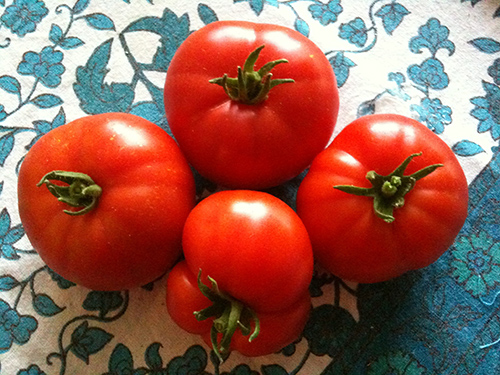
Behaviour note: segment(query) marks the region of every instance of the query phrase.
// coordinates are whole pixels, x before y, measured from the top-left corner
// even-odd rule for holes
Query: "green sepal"
[[[374,171],[368,171],[366,177],[373,186],[369,188],[358,187],[350,185],[340,185],[334,186],[334,188],[353,195],[372,197],[374,211],[376,215],[388,223],[392,223],[395,219],[393,215],[394,209],[403,207],[405,202],[404,196],[413,189],[417,181],[427,176],[438,168],[443,166],[443,164],[436,164],[428,166],[410,175],[405,176],[404,172],[413,158],[421,155],[421,152],[409,156],[391,173],[385,176],[381,175]]]
[[[102,193],[102,188],[95,183],[90,176],[83,173],[66,171],[62,171],[57,170],[45,174],[37,185],[39,187],[45,184],[51,194],[55,196],[60,201],[72,207],[83,207],[79,211],[62,210],[67,214],[75,216],[85,214],[91,211],[97,204],[98,200]],[[62,182],[68,185],[59,185],[52,182],[53,180]]]
[[[271,71],[276,65],[289,62],[285,59],[280,59],[266,63],[257,71],[253,70],[260,53],[265,46],[262,45],[250,53],[250,54],[244,63],[243,68],[238,66],[238,74],[236,78],[231,78],[226,74],[220,77],[209,80],[210,83],[220,85],[228,96],[233,100],[246,104],[254,105],[266,100],[269,94],[270,90],[278,85],[285,83],[293,83],[294,79],[272,79],[272,75]]]
[[[210,318],[215,318],[210,333],[213,351],[222,363],[227,359],[230,353],[230,346],[231,340],[238,327],[244,336],[249,336],[250,342],[257,337],[260,331],[260,325],[259,320],[254,311],[239,301],[227,295],[220,290],[216,281],[210,277],[208,277],[211,287],[204,284],[201,279],[202,272],[200,268],[198,275],[198,286],[203,295],[211,301],[212,305],[202,310],[194,312],[196,319],[200,321]],[[219,342],[219,334],[223,335]],[[252,331],[252,321],[255,325]]]

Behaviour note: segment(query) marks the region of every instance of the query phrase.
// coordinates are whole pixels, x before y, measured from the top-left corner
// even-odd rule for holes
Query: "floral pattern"
[[[1,17],[2,23],[14,33],[23,38],[26,34],[34,32],[38,23],[48,14],[48,10],[46,7],[44,2],[40,0],[15,0],[13,4],[8,6]]]
[[[2,373],[19,375],[78,374],[103,374],[302,375],[307,373],[369,375],[483,374],[500,372],[500,365],[494,356],[500,344],[500,69],[500,38],[496,32],[500,19],[500,8],[483,6],[483,0],[455,1],[441,9],[406,0],[237,0],[200,1],[191,7],[181,1],[163,2],[146,0],[81,0],[0,0],[0,60],[5,63],[0,66],[0,273],[0,360]],[[411,115],[447,142],[463,164],[470,184],[469,218],[451,248],[433,265],[384,283],[354,286],[317,268],[310,286],[313,310],[301,337],[275,355],[251,359],[234,354],[221,365],[198,337],[179,331],[164,309],[165,277],[136,290],[108,292],[86,290],[61,277],[45,266],[27,239],[18,215],[15,189],[17,172],[27,151],[41,136],[73,119],[89,114],[122,111],[144,117],[169,131],[163,107],[163,80],[175,51],[193,31],[205,24],[234,17],[289,26],[318,43],[334,70],[343,103],[339,116],[339,128],[360,115],[398,111]],[[295,193],[306,171],[288,183],[268,191],[294,207]],[[219,188],[195,173],[199,197],[208,195]],[[459,23],[479,18],[484,20],[481,25],[470,25],[474,38]],[[474,73],[463,80],[463,65]]]

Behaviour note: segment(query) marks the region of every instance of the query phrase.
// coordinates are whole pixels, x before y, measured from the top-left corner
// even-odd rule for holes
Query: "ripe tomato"
[[[453,152],[437,135],[415,120],[396,115],[384,114],[359,118],[342,130],[327,149],[318,155],[298,190],[297,199],[297,211],[309,231],[316,258],[327,270],[344,279],[365,283],[384,281],[402,274],[407,271],[424,267],[437,260],[452,243],[463,225],[467,215],[468,197],[467,182],[463,171]],[[352,186],[365,188],[354,190]]]
[[[224,357],[231,348],[249,356],[273,353],[295,340],[305,326],[310,306],[309,286],[313,270],[313,256],[310,242],[306,229],[294,211],[282,201],[266,193],[253,191],[238,190],[218,192],[201,201],[188,216],[183,233],[183,246],[186,261],[176,266],[169,275],[167,282],[167,307],[172,318],[180,327],[190,332],[200,334]],[[227,322],[229,312],[239,308],[239,313],[235,313],[247,328],[255,327],[255,320],[260,322],[260,334],[249,344],[247,338],[235,338],[244,335],[239,331],[232,341],[233,333],[226,333],[226,327],[236,328]],[[198,322],[193,315],[194,311],[204,311],[198,318],[211,319],[209,325],[204,321]]]
[[[316,155],[326,147],[332,135],[338,112],[338,93],[333,69],[322,51],[306,37],[292,29],[276,25],[236,21],[219,21],[210,24],[191,34],[178,49],[168,69],[164,94],[166,115],[171,129],[187,159],[203,176],[224,186],[243,189],[260,189],[278,185],[296,176],[305,169]],[[240,84],[238,80],[238,66],[242,66]],[[256,63],[259,68],[258,73],[253,70]],[[270,86],[266,89],[265,82],[269,79]]]
[[[158,126],[137,116],[121,113],[110,113],[81,118],[53,130],[38,140],[28,153],[20,169],[18,185],[19,211],[27,236],[46,264],[60,275],[78,284],[97,290],[119,290],[146,284],[166,272],[180,256],[182,231],[186,217],[195,204],[195,190],[192,172],[174,140]]]

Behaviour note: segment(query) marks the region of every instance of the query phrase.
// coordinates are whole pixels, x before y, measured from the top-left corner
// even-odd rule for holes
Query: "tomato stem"
[[[211,287],[204,284],[201,280],[201,268],[198,274],[198,286],[203,295],[211,301],[212,305],[200,311],[195,311],[194,314],[197,320],[201,321],[210,318],[214,318],[213,324],[211,330],[211,341],[214,352],[222,363],[229,356],[231,339],[238,328],[244,336],[249,336],[250,342],[257,337],[260,331],[260,327],[259,320],[255,312],[237,300],[220,291],[217,283],[213,278],[208,277]],[[251,326],[252,320],[254,324],[253,332]],[[219,342],[219,334],[223,335]]]
[[[253,70],[260,53],[265,46],[263,45],[252,51],[244,63],[243,68],[238,65],[238,73],[237,78],[229,78],[226,73],[221,77],[212,79],[208,82],[220,85],[231,99],[246,104],[257,104],[266,100],[271,89],[280,84],[287,83],[291,83],[296,82],[292,79],[272,79],[272,75],[271,71],[276,65],[289,62],[285,59],[281,59],[269,62],[264,65],[257,71]]]
[[[72,207],[84,207],[79,211],[63,210],[66,214],[75,216],[85,214],[92,210],[97,204],[98,200],[102,193],[102,188],[95,183],[90,176],[83,173],[63,171],[56,170],[48,173],[43,177],[37,185],[39,187],[45,184],[50,192],[60,201],[67,204]],[[52,182],[52,180],[59,181],[67,185],[59,185]]]
[[[421,152],[413,154],[408,157],[389,175],[383,176],[374,171],[369,171],[366,176],[372,185],[372,188],[365,188],[348,185],[340,185],[334,186],[334,188],[350,194],[361,196],[373,197],[374,203],[374,210],[376,215],[388,223],[392,223],[395,219],[393,215],[394,209],[404,206],[405,201],[404,197],[408,192],[412,190],[416,182],[433,172],[438,168],[443,166],[443,164],[436,164],[428,166],[410,175],[405,176],[404,172],[413,158],[421,155]]]

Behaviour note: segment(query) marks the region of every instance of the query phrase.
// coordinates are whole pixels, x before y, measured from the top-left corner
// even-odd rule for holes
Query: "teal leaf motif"
[[[350,69],[357,65],[351,60],[345,56],[343,52],[339,52],[334,56],[329,59],[329,61],[334,70],[335,75],[337,80],[337,85],[339,88],[343,86],[347,80],[349,76]]]
[[[89,26],[90,26],[98,30],[116,30],[115,27],[114,22],[107,16],[101,13],[92,13],[94,14],[87,15],[83,17]]]
[[[404,6],[398,3],[394,2],[383,6],[380,10],[375,13],[375,15],[381,18],[383,23],[384,28],[387,33],[391,35],[394,31],[402,22],[405,16],[411,13],[404,7]]]
[[[481,147],[481,146],[474,142],[467,140],[463,140],[459,142],[452,146],[452,151],[459,156],[473,156],[486,151]]]
[[[5,135],[0,138],[0,166],[3,167],[8,156],[9,156],[13,149],[14,145],[14,136],[10,133]]]
[[[138,20],[129,25],[123,32],[124,33],[139,31],[146,31],[154,33],[160,36],[160,44],[153,58],[153,65],[150,70],[166,72],[171,60],[179,46],[181,45],[190,33],[190,23],[188,13],[179,17],[173,12],[170,9],[166,8],[161,18],[155,17],[145,17]]]
[[[282,366],[275,364],[274,365],[270,365],[262,366],[262,374],[265,375],[288,375],[288,373]]]
[[[0,88],[9,93],[15,94],[19,94],[21,90],[21,86],[19,82],[16,78],[13,77],[8,75],[5,75],[0,77]]]
[[[80,38],[76,37],[70,37],[63,39],[59,44],[62,48],[67,50],[76,48],[83,45],[84,43]]]
[[[359,105],[357,112],[357,116],[358,118],[363,116],[370,115],[375,113],[375,105],[376,101],[372,99],[364,102]]]
[[[88,114],[95,114],[113,112],[126,112],[133,102],[135,94],[130,85],[126,83],[104,83],[104,79],[107,72],[107,66],[111,52],[112,38],[99,46],[93,53],[85,65],[77,68],[77,80],[73,86],[75,93],[79,99],[81,108]]]
[[[176,357],[169,362],[167,366],[167,374],[171,375],[194,374],[202,374],[207,366],[207,354],[204,348],[198,345],[194,345],[186,350],[185,355]]]
[[[32,99],[30,102],[39,108],[45,109],[47,108],[51,108],[62,104],[63,100],[58,96],[51,94],[42,94]]]
[[[64,308],[59,307],[53,300],[52,298],[45,294],[36,294],[33,299],[33,307],[36,312],[40,315],[46,317],[50,317],[56,315],[64,310]]]
[[[297,18],[294,25],[295,29],[305,36],[308,37],[310,33],[310,28],[307,22],[305,21],[301,18]]]
[[[159,349],[161,348],[161,344],[159,343],[153,343],[146,349],[145,358],[146,365],[152,370],[156,370],[156,371],[161,369],[163,365],[163,361],[159,353]]]
[[[213,9],[208,6],[205,4],[200,3],[197,8],[198,14],[200,18],[203,22],[206,25],[211,24],[210,23],[218,21],[218,18],[216,14],[213,10]]]
[[[90,2],[90,0],[78,0],[74,6],[73,9],[73,13],[75,14],[79,14],[83,12],[88,6]]]
[[[75,329],[71,336],[71,342],[70,351],[77,357],[89,365],[89,357],[103,349],[106,344],[110,342],[113,337],[114,336],[99,328],[93,327],[89,327],[88,321],[85,321]]]
[[[110,292],[96,291],[92,291],[88,293],[88,294],[82,305],[85,310],[92,311],[99,311],[99,316],[102,317],[106,316],[110,311],[116,310],[122,306],[124,302],[124,299],[120,292]]]
[[[469,40],[469,44],[470,44],[480,51],[489,54],[493,54],[499,52],[500,52],[500,42],[497,41],[491,38],[477,38],[470,41]]]
[[[256,371],[251,370],[251,368],[246,364],[241,364],[239,365],[238,365],[234,368],[228,373],[226,372],[222,373],[222,375],[258,375],[260,374]]]
[[[53,271],[52,269],[48,268],[47,267],[47,271],[51,277],[52,280],[57,283],[57,284],[59,288],[64,290],[76,286],[76,284],[72,282],[67,280]]]
[[[461,330],[466,327],[471,323],[483,317],[483,313],[472,310],[471,306],[463,305],[458,304],[452,309],[447,317],[447,324],[451,329],[456,330]]]
[[[55,44],[59,44],[62,38],[63,34],[61,27],[55,24],[52,24],[51,29],[49,33],[49,40]]]
[[[343,308],[327,304],[324,304],[313,309],[311,316],[305,327],[304,336],[308,342],[311,352],[316,355],[321,356],[326,354],[333,357],[337,351],[343,349],[350,335],[356,324],[355,320],[349,312]]]
[[[7,291],[11,290],[17,286],[19,285],[19,281],[16,280],[13,276],[9,275],[5,275],[1,277],[0,278],[0,291]]]
[[[108,365],[109,372],[105,375],[129,375],[133,373],[133,369],[134,365],[131,351],[126,346],[122,344],[118,344],[114,349],[110,357]]]
[[[234,3],[244,2],[248,2],[253,12],[258,16],[262,13],[264,6],[264,0],[234,0]]]

